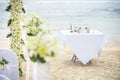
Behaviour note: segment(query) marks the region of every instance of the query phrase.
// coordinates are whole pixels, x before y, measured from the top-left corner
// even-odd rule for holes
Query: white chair
[[[7,76],[0,74],[0,80],[10,80]]]
[[[18,59],[17,55],[13,52],[9,50],[4,49],[0,49],[0,62],[2,59],[3,58],[9,62],[6,67],[7,68],[0,68],[0,80],[19,80],[19,76],[18,65]]]

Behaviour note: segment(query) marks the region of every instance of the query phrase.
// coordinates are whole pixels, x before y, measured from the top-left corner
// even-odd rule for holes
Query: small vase
[[[34,63],[33,68],[33,80],[50,80],[50,70],[49,63]]]

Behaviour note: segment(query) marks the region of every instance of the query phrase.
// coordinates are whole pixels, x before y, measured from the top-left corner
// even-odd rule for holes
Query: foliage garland
[[[12,50],[17,54],[19,63],[19,75],[22,76],[24,75],[23,67],[22,64],[25,60],[23,53],[23,49],[22,51],[24,43],[24,41],[22,39],[21,24],[20,23],[22,18],[22,14],[25,13],[25,9],[24,11],[22,0],[10,0],[9,5],[6,10],[7,11],[11,13],[10,18],[8,21],[8,27],[10,27],[10,33],[6,36],[10,38],[11,44],[10,46],[11,50]]]

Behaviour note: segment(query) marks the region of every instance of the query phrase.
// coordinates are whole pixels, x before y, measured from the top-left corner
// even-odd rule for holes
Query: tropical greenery
[[[21,25],[20,23],[23,15],[24,12],[25,14],[25,9],[24,11],[22,0],[10,0],[8,7],[7,6],[6,11],[10,12],[11,14],[10,13],[10,18],[8,22],[8,26],[10,29],[10,33],[6,36],[10,38],[11,43],[10,47],[12,51],[13,51],[17,54],[19,63],[19,75],[22,76],[24,75],[23,68],[22,64],[25,60],[23,53],[23,47],[24,43],[22,38]]]

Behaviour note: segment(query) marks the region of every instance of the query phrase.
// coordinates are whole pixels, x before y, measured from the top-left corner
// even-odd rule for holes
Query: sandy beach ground
[[[106,43],[102,50],[102,54],[112,55],[116,56],[120,58],[120,41],[115,41],[117,42],[112,42]],[[9,39],[5,38],[1,38],[0,41],[0,49],[9,49],[10,43]],[[71,52],[70,51],[68,47],[65,47],[65,51],[67,52]],[[30,73],[30,80],[32,80],[32,73]],[[30,63],[31,67],[30,71],[32,72],[32,62],[31,65]],[[25,80],[25,77],[24,77],[20,80]],[[53,78],[52,80],[54,80]],[[69,55],[69,54],[68,53],[68,55]],[[56,64],[57,64],[57,63],[56,62]],[[53,74],[54,74],[54,73],[53,72]]]

